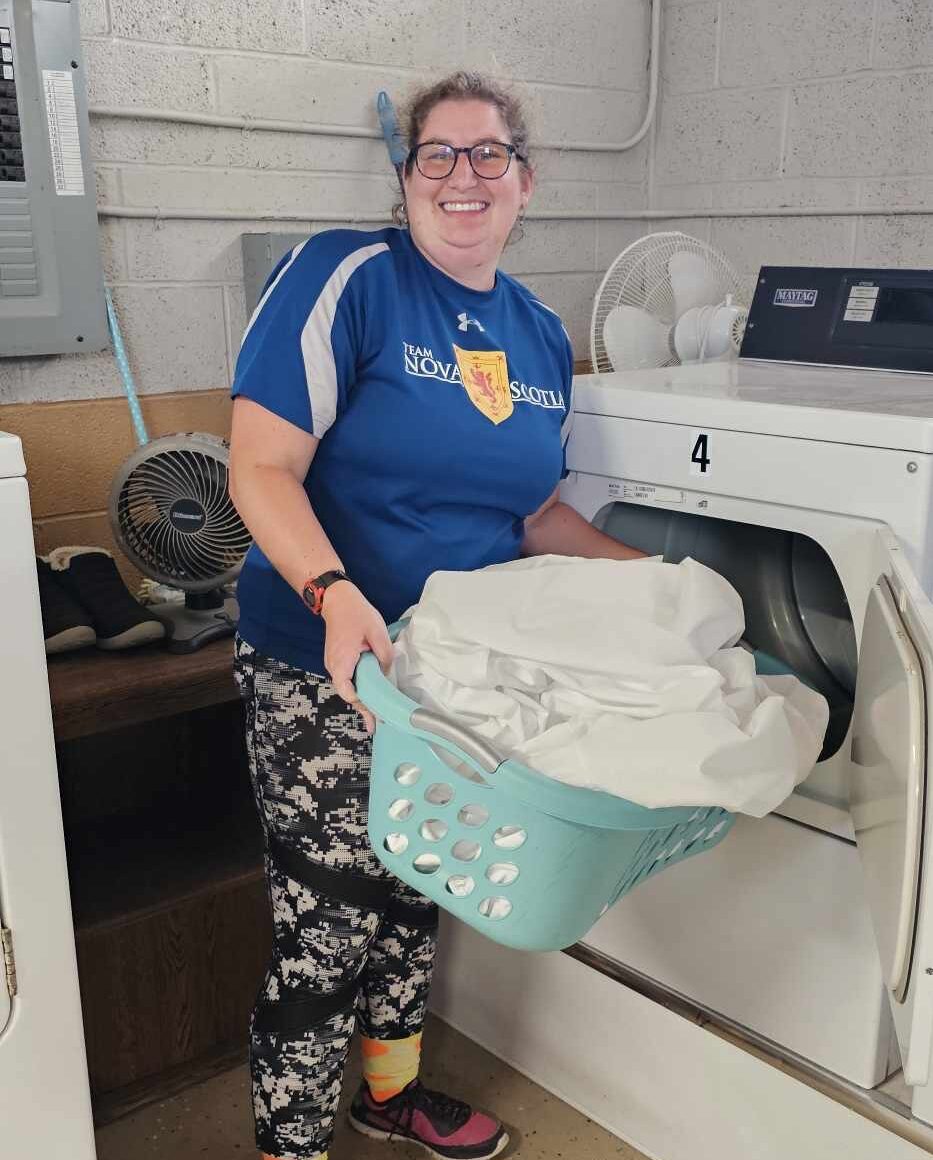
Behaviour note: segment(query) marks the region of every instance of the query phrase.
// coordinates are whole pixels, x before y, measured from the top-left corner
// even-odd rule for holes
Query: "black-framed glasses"
[[[460,153],[466,155],[475,174],[482,179],[491,180],[503,177],[508,170],[513,156],[524,162],[524,158],[514,145],[496,141],[487,141],[468,147],[457,147],[439,142],[426,142],[412,148],[408,156],[409,163],[413,160],[422,176],[432,180],[446,179],[454,170]]]

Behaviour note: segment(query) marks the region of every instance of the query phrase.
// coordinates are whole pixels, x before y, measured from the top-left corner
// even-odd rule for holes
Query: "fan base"
[[[212,609],[197,610],[180,603],[168,602],[151,605],[146,609],[163,622],[166,628],[168,651],[175,653],[190,653],[216,639],[232,635],[236,629],[238,618],[238,603],[234,597],[226,597],[220,606]]]

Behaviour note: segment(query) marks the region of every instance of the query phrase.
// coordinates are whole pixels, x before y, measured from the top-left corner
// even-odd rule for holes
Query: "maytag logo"
[[[811,289],[786,289],[776,289],[772,303],[777,306],[792,307],[815,307],[819,291]]]

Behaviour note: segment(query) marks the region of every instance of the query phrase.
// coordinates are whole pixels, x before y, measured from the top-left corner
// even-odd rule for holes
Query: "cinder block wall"
[[[723,249],[743,274],[747,289],[762,262],[933,265],[931,217],[841,216],[838,208],[933,204],[933,4],[916,0],[663,0],[662,85],[657,120],[647,140],[626,154],[540,149],[536,208],[581,213],[608,210],[727,210],[727,217],[692,216],[664,222],[568,220],[527,223],[525,239],[510,250],[505,263],[563,315],[580,357],[585,359],[591,299],[603,271],[624,245],[652,229],[683,228]],[[373,0],[261,0],[249,6],[234,0],[82,0],[82,18],[92,106],[159,109],[375,127],[373,97],[383,87],[399,100],[412,85],[460,65],[487,69],[517,81],[529,101],[539,142],[618,141],[630,135],[642,118],[647,84],[648,0],[598,0],[558,7],[546,0],[408,0],[392,6]],[[101,248],[147,416],[157,432],[196,426],[223,433],[228,421],[227,389],[245,317],[239,239],[241,231],[323,229],[315,215],[350,211],[378,225],[395,197],[382,141],[344,136],[310,136],[92,116],[91,139],[98,179]],[[109,467],[133,448],[114,362],[107,354],[0,361],[0,427],[23,433],[33,482],[40,545],[106,535],[102,521]],[[187,209],[243,214],[243,220],[171,220],[156,214]],[[819,217],[748,217],[748,211],[789,206],[824,207]],[[152,212],[142,221],[107,215],[115,205]],[[278,224],[261,216],[276,212],[291,218]]]
[[[394,5],[375,0],[167,0],[80,0],[91,107],[147,108],[377,128],[374,97],[383,88],[398,102],[412,86],[458,67],[483,68],[517,81],[528,103],[538,140],[620,141],[641,121],[647,84],[648,21],[646,0],[598,0],[575,6],[555,6],[548,0],[404,0]],[[147,419],[156,433],[194,427],[224,433],[230,411],[225,399],[245,319],[239,237],[245,231],[326,229],[314,214],[352,212],[372,229],[386,218],[395,198],[395,179],[382,141],[336,135],[314,136],[124,119],[91,114],[91,143],[98,179],[101,249]],[[67,540],[106,542],[105,499],[112,468],[133,446],[118,373],[110,352],[77,356],[0,360],[0,427],[23,435],[32,484],[38,543],[43,550]],[[589,220],[527,223],[525,238],[510,250],[506,263],[564,316],[583,358],[590,305],[604,263],[620,248],[620,225]],[[648,145],[624,154],[579,153],[550,149],[539,152],[540,191],[535,205],[577,211],[646,205]],[[155,212],[181,209],[237,212],[244,220],[168,220]],[[149,209],[153,217],[140,220],[107,216],[113,205]],[[291,216],[280,224],[261,217],[274,212]]]
[[[659,209],[730,210],[730,216],[673,223],[724,251],[750,286],[761,263],[933,267],[933,5],[927,0],[665,0],[662,104],[652,157],[650,204]],[[904,205],[930,207],[930,216],[743,217],[739,211],[788,207],[888,209]]]

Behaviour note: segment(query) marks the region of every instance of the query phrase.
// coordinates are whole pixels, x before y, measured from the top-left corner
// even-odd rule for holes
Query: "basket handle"
[[[451,720],[440,713],[419,707],[412,712],[409,721],[412,728],[430,734],[455,745],[479,765],[484,773],[494,774],[504,760],[489,744],[465,727]]]

